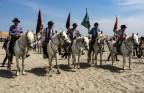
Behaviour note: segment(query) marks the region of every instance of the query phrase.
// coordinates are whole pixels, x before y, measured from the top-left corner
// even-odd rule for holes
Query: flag
[[[70,13],[69,13],[66,24],[66,28],[69,29],[70,27]]]
[[[113,30],[115,32],[117,32],[118,28],[118,19],[116,15],[116,20]]]
[[[36,36],[40,31],[42,26],[42,20],[41,15],[41,11],[39,10],[37,22],[36,32]]]
[[[86,14],[81,24],[83,26],[87,28],[88,30],[90,28],[90,24],[89,17],[87,12],[87,8],[86,10]]]

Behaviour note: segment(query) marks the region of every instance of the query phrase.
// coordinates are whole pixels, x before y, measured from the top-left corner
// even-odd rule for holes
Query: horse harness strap
[[[20,49],[24,52],[25,52],[25,50],[21,48],[20,44],[25,47],[27,46],[25,46],[21,43],[20,42],[18,39],[18,44]]]

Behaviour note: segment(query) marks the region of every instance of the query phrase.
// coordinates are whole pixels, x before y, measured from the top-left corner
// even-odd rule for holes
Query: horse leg
[[[69,54],[68,57],[68,66],[70,66],[70,65],[69,61],[71,56]]]
[[[17,68],[16,75],[18,76],[20,71],[19,62],[19,57],[17,55],[16,57]]]
[[[7,59],[9,59],[8,62],[7,69],[11,71],[11,67],[13,56],[12,52],[11,54],[10,52],[10,57]]]
[[[91,54],[92,58],[91,61],[92,59],[92,64],[94,64],[95,58],[95,53],[94,50]]]
[[[95,63],[96,68],[97,66],[97,52],[95,52],[95,59],[94,57]]]
[[[57,64],[57,55],[56,53],[55,57],[57,69],[58,74],[60,74],[58,62]]]
[[[77,68],[80,68],[80,64],[79,64],[81,53],[81,51],[78,55],[78,61]]]
[[[125,66],[125,56],[123,56],[123,69],[126,69],[124,68]]]
[[[102,60],[103,48],[101,48],[100,53],[100,66],[102,66]]]
[[[49,63],[49,73],[51,71],[52,63],[52,56],[49,55],[49,59],[48,57]]]
[[[75,67],[76,63],[75,65],[76,59],[76,57],[74,53],[72,53],[72,56],[74,68],[75,68]]]
[[[111,54],[112,65],[113,67],[114,61],[114,53],[112,51]]]
[[[131,64],[132,52],[129,56],[129,68],[131,71]]]
[[[22,58],[22,75],[26,74],[25,73],[25,69],[24,71],[25,65],[24,66],[25,54]]]
[[[91,61],[91,50],[89,48],[88,53],[87,58],[88,56],[87,60],[89,64]]]

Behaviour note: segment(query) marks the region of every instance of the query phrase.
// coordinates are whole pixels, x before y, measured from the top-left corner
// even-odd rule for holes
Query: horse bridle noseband
[[[62,39],[66,45],[66,41],[69,39],[64,40],[63,37],[61,36],[61,32],[59,36],[60,36],[60,37],[59,39],[58,37],[59,42],[63,43],[60,41],[60,39],[61,37],[62,38]],[[51,40],[54,45],[59,45],[55,43],[54,42],[51,37]],[[52,46],[52,43],[51,46],[52,49],[55,53],[56,55],[57,51],[56,53]]]

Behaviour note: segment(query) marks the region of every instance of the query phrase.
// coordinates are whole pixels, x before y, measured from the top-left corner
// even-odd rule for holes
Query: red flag
[[[41,15],[41,11],[39,10],[37,23],[36,31],[36,35],[39,33],[42,26],[42,20]]]
[[[115,33],[118,29],[118,19],[116,15],[116,20],[113,30]]]
[[[66,28],[69,29],[70,27],[70,13],[69,13],[66,24]]]

